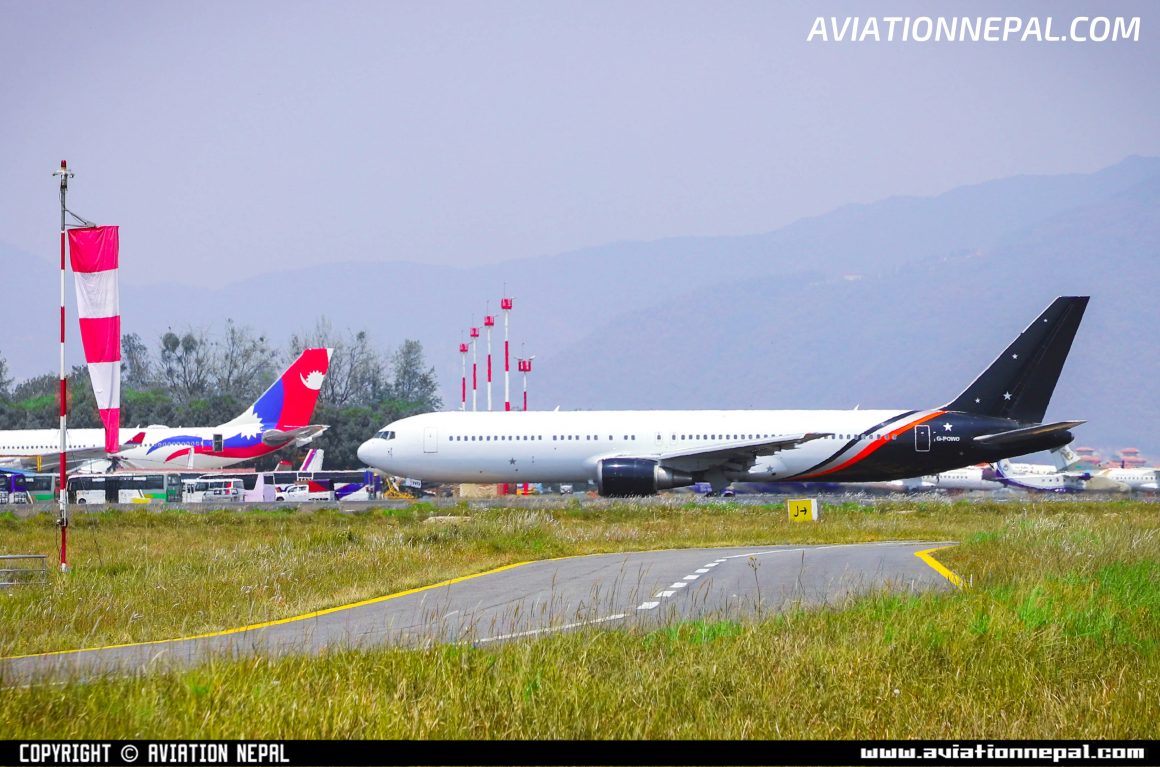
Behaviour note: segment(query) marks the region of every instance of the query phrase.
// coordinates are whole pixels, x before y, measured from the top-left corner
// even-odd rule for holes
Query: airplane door
[[[923,424],[915,427],[915,446],[916,452],[930,452],[931,439],[930,426]]]
[[[437,452],[438,439],[437,438],[437,428],[429,426],[424,428],[424,436],[423,445],[424,453],[433,453]]]

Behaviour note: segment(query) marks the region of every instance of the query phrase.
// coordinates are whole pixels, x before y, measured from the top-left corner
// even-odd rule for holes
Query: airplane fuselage
[[[1160,468],[1110,468],[1101,470],[1093,474],[1090,486],[1094,489],[1106,490],[1111,489],[1130,492],[1142,491],[1147,492],[1155,492],[1160,491]]]
[[[788,448],[757,455],[751,466],[725,467],[721,472],[728,481],[882,481],[932,474],[963,466],[1057,447],[1072,440],[1070,432],[1055,432],[997,446],[974,442],[976,436],[1007,431],[1020,425],[1010,420],[939,410],[806,410],[487,412],[443,412],[414,416],[390,424],[359,448],[360,460],[391,474],[436,482],[577,482],[598,479],[601,461],[621,457],[662,460],[697,478],[720,462],[698,456],[788,434],[815,433],[825,435]]]
[[[232,430],[222,427],[181,428],[159,427],[119,429],[119,437],[122,445],[144,433],[140,444],[127,447],[116,455],[120,468],[147,470],[206,470],[222,468],[272,452],[278,448],[262,444],[260,432],[252,427]],[[51,457],[59,447],[59,431],[51,429],[0,431],[0,466],[29,465],[38,455]],[[98,450],[105,445],[104,429],[81,428],[67,430],[68,450]],[[98,463],[106,459],[92,459]],[[215,436],[219,438],[215,446]]]

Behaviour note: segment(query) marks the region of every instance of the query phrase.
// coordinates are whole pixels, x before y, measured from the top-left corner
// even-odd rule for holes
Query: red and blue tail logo
[[[228,423],[216,428],[222,431],[222,447],[216,451],[213,440],[196,434],[184,434],[162,439],[147,450],[148,455],[160,450],[166,463],[194,455],[210,455],[220,458],[244,459],[258,457],[279,448],[282,444],[271,445],[263,442],[263,433],[271,430],[288,431],[309,426],[328,368],[332,350],[327,348],[311,348],[305,350],[290,366],[258,399],[247,411]]]
[[[252,412],[265,429],[292,429],[309,424],[328,369],[331,350],[326,348],[311,348],[305,350],[293,364],[259,398],[252,407]]]

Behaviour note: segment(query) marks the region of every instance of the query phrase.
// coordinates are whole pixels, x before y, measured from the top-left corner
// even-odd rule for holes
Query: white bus
[[[182,480],[182,503],[191,503],[240,502],[243,497],[243,484],[241,479],[231,478],[198,477],[200,478]]]
[[[381,480],[370,470],[322,470],[310,472],[274,472],[267,475],[267,482],[274,487],[276,501],[344,501],[367,500],[377,497],[381,489]]]
[[[115,473],[111,474],[76,475],[68,477],[68,502],[79,504],[100,504],[131,503],[144,504],[175,499],[177,490],[176,475],[170,474],[154,473],[144,474]]]
[[[275,500],[275,491],[273,485],[267,482],[267,475],[262,472],[252,472],[215,473],[198,475],[197,479],[208,480],[233,479],[239,481],[240,498],[241,502],[267,502]]]

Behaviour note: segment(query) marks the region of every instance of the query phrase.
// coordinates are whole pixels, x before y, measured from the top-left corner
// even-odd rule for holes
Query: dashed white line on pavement
[[[696,580],[701,576],[698,575],[686,575],[688,576],[684,576],[683,580],[687,581],[691,581]]]
[[[621,613],[586,621],[581,621],[552,627],[548,627],[513,633],[482,638],[475,640],[475,644],[481,644],[509,639],[562,631],[583,626],[593,625],[627,618],[627,614]]]
[[[662,598],[672,597],[671,596],[676,593],[675,590],[663,590],[654,595],[655,597]]]
[[[672,589],[682,588],[686,587],[688,584],[684,582],[675,582],[668,587]]]
[[[701,568],[694,571],[694,572],[698,574],[704,574],[709,572],[711,571],[707,568]]]
[[[650,601],[644,602],[638,606],[637,610],[648,610],[656,608],[660,603],[659,601]]]

